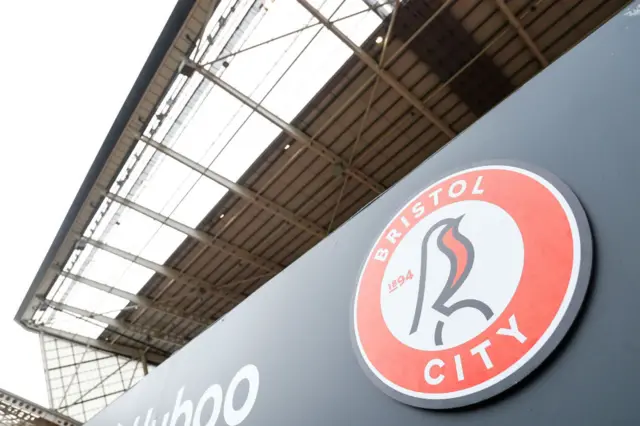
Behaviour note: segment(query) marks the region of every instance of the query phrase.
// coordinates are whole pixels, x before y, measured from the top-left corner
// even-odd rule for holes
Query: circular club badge
[[[448,176],[423,191],[401,209],[380,235],[365,263],[357,288],[353,308],[355,346],[365,371],[386,393],[402,402],[419,407],[439,409],[459,407],[482,401],[507,389],[525,377],[549,355],[566,333],[578,313],[587,289],[591,267],[591,235],[585,214],[576,197],[565,185],[549,174],[509,165],[491,165],[468,169]]]

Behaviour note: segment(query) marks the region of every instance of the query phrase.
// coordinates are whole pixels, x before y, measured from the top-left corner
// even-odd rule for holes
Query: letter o
[[[236,426],[243,422],[250,413],[256,401],[259,387],[259,373],[257,367],[252,364],[248,364],[240,369],[232,379],[229,385],[224,403],[224,407],[223,414],[225,422],[230,426]],[[242,380],[247,380],[249,384],[249,390],[246,400],[240,409],[236,410],[233,406],[233,398],[238,387]]]
[[[448,194],[450,198],[456,198],[463,194],[465,192],[467,185],[466,181],[462,180],[458,180],[458,181],[453,182],[449,188]],[[458,186],[460,190],[455,190],[456,186]]]
[[[194,412],[193,421],[193,426],[201,426],[201,419],[202,411],[207,400],[211,399],[213,403],[212,413],[209,419],[205,424],[205,426],[215,426],[221,411],[223,396],[223,391],[220,385],[214,384],[205,391],[198,402],[198,403]]]

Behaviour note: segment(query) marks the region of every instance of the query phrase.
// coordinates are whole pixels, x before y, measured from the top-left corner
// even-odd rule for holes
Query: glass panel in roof
[[[106,327],[94,321],[79,318],[77,315],[62,311],[56,311],[55,315],[51,315],[54,313],[52,308],[48,308],[46,309],[51,312],[45,312],[45,316],[53,318],[49,321],[45,322],[46,326],[57,329],[66,331],[75,334],[91,338],[97,338]]]
[[[129,208],[125,208],[119,218],[115,225],[107,235],[102,238],[103,242],[113,247],[115,247],[135,255],[139,254],[163,224],[147,217]]]
[[[250,109],[242,104],[235,98],[216,86],[210,92],[198,110],[173,147],[176,151],[192,159],[201,159],[209,149],[211,145],[215,145],[220,134],[230,126],[234,132],[241,124],[244,117],[237,117],[239,111],[243,108],[245,116],[250,113]]]
[[[352,54],[351,50],[326,28],[318,27],[308,32],[309,37],[301,37],[300,41],[304,43],[300,48],[299,57],[263,102],[264,106],[286,121],[291,121],[339,69]],[[368,12],[339,22],[337,26],[359,44],[363,42],[368,36],[380,23],[379,17],[374,12]],[[344,16],[362,10],[362,2],[358,0],[347,1],[337,14]]]
[[[219,156],[223,150],[227,148],[235,136],[244,125],[252,114],[252,110],[245,106],[243,106],[239,109],[235,110],[233,117],[224,125],[220,132],[216,133],[211,140],[211,143],[203,156],[199,158],[199,163],[206,166],[210,166]]]
[[[195,228],[201,221],[227,192],[227,189],[208,178],[201,176],[173,212],[170,217],[190,227]]]
[[[347,0],[333,17],[334,20],[340,20],[335,23],[336,28],[345,34],[357,45],[362,45],[377,27],[381,24],[382,20],[377,13],[371,10],[365,13],[357,13],[367,8],[363,6],[363,0]],[[340,19],[355,14],[357,15],[347,19]]]
[[[146,268],[105,251],[97,249],[91,261],[84,270],[81,275],[90,279],[133,293],[137,293],[155,273]]]
[[[297,114],[312,98],[326,82],[350,56],[351,51],[332,34],[327,30],[323,29],[304,51],[262,103],[265,107],[286,121],[291,121]],[[301,78],[306,75],[313,78]]]
[[[305,30],[238,54],[227,60],[230,64],[224,76],[225,81],[245,94],[250,95],[257,100],[263,97],[269,89],[282,74],[286,68],[295,58],[305,40],[313,36],[309,30]],[[251,47],[293,31],[301,29],[314,20],[297,2],[276,2],[274,7],[270,8],[260,23],[247,39],[243,48]],[[263,89],[256,91],[261,84],[265,84]]]
[[[188,189],[197,179],[199,174],[188,167],[169,157],[158,153],[162,157],[162,161],[154,173],[143,183],[142,188],[136,200],[136,202],[152,210],[160,213],[166,216],[170,211],[174,209]]]
[[[129,208],[125,208],[115,224],[113,228],[103,240],[107,244],[143,258],[162,264],[179,244],[185,239],[186,235],[180,232]]]
[[[236,181],[245,171],[270,144],[280,132],[280,129],[258,114],[253,114],[227,147],[213,163],[211,169],[229,179]]]
[[[161,225],[154,234],[148,241],[143,248],[138,254],[141,257],[150,260],[159,264],[165,263],[175,250],[185,239],[186,235],[176,230],[165,225]]]
[[[66,304],[110,317],[115,318],[120,311],[129,304],[129,301],[116,296],[73,281],[67,278],[67,280],[73,283],[73,288],[64,302]]]

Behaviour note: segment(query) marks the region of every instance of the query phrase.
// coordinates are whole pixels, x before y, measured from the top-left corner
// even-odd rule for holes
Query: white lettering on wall
[[[225,395],[222,387],[218,384],[213,384],[201,394],[194,408],[194,402],[188,399],[184,399],[185,387],[179,388],[172,411],[162,416],[161,426],[216,426],[221,413],[225,423],[229,426],[238,426],[249,416],[257,399],[259,387],[259,372],[256,366],[251,363],[241,368],[232,378]],[[234,397],[238,387],[243,381],[247,381],[249,389],[245,400],[239,408],[234,406]],[[154,408],[149,408],[143,426],[157,426],[156,419],[154,415]],[[140,415],[134,419],[133,426],[140,426]],[[119,422],[117,426],[122,426]]]

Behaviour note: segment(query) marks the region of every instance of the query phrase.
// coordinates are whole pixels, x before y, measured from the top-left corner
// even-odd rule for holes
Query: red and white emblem
[[[382,232],[366,260],[358,285],[353,307],[354,335],[358,354],[365,370],[384,391],[402,402],[427,408],[450,408],[472,404],[496,395],[519,381],[541,363],[557,345],[575,318],[585,295],[591,267],[591,237],[585,214],[577,199],[565,185],[547,174],[507,165],[492,165],[468,169],[449,176],[426,189],[404,206]]]

